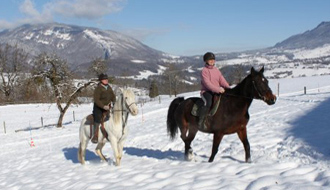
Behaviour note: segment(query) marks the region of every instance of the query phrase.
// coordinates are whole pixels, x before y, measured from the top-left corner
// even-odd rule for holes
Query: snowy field
[[[212,135],[199,132],[192,144],[195,153],[194,161],[189,162],[184,160],[183,154],[184,146],[180,138],[170,141],[166,129],[166,119],[168,106],[174,97],[161,96],[161,104],[158,100],[139,106],[139,114],[134,117],[130,116],[128,122],[129,136],[125,144],[124,153],[121,166],[117,167],[113,165],[113,157],[110,144],[106,144],[103,152],[110,162],[101,162],[99,157],[94,153],[95,145],[89,144],[86,158],[87,163],[84,167],[77,161],[78,133],[81,118],[92,112],[92,104],[73,106],[69,109],[64,120],[65,126],[61,129],[54,127],[47,127],[36,130],[14,131],[21,129],[26,129],[41,126],[41,117],[45,125],[56,123],[59,114],[55,104],[33,104],[0,106],[0,144],[1,148],[0,161],[0,189],[20,190],[57,189],[61,190],[66,189],[162,189],[175,190],[202,189],[255,190],[259,189],[268,190],[311,190],[330,189],[330,76],[270,80],[270,85],[274,93],[277,93],[277,87],[280,83],[280,95],[276,104],[271,107],[259,100],[254,100],[250,109],[251,118],[247,128],[251,149],[252,163],[245,163],[244,151],[243,146],[236,134],[225,136],[220,144],[219,151],[213,163],[206,162],[211,154],[212,140]],[[184,97],[198,96],[199,92],[183,94]],[[303,87],[307,86],[307,95],[303,94]],[[4,134],[3,122],[7,126]],[[35,146],[31,147],[32,139]]]

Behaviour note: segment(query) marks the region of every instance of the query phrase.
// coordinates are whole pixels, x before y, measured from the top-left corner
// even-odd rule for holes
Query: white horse
[[[116,159],[115,165],[119,167],[123,152],[123,144],[127,136],[128,132],[126,125],[129,113],[130,113],[134,116],[138,114],[138,107],[135,101],[135,96],[131,89],[126,89],[121,91],[117,98],[116,102],[110,114],[110,119],[104,122],[104,128],[108,135],[108,138],[104,137],[103,133],[101,131],[100,126],[98,129],[98,142],[97,146],[95,150],[97,154],[102,160],[107,161],[105,157],[102,153],[102,149],[106,142],[109,141],[113,150],[114,156],[115,161]],[[90,121],[88,121],[87,116],[81,121],[80,131],[79,138],[80,136],[80,141],[78,153],[78,159],[81,164],[85,164],[85,156],[86,148],[90,139]]]

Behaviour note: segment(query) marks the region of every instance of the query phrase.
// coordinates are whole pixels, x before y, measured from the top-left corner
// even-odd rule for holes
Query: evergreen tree
[[[154,79],[151,83],[149,90],[149,96],[150,98],[154,98],[158,96],[159,95],[158,88],[157,84],[155,80]]]

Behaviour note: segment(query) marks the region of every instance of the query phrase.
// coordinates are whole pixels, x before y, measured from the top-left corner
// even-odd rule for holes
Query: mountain
[[[281,42],[278,43],[271,47],[263,49],[246,51],[242,52],[226,53],[217,54],[216,56],[219,59],[218,64],[224,67],[229,66],[233,67],[239,65],[261,67],[262,65],[266,67],[266,71],[265,73],[267,77],[272,78],[298,77],[320,75],[330,75],[330,22],[321,22],[316,28],[307,31],[301,34],[297,34],[290,37]]]
[[[274,46],[275,48],[290,49],[298,49],[302,48],[311,49],[319,47],[321,47],[325,44],[330,44],[330,22],[323,22],[320,24],[315,28],[307,31],[302,34],[298,34],[291,37],[279,43],[278,43]]]
[[[162,68],[170,63],[175,63],[184,67],[185,63],[189,63],[194,62],[194,58],[189,57],[173,56],[163,52],[154,49],[147,46],[135,39],[123,34],[114,31],[106,30],[102,30],[95,28],[69,25],[54,23],[47,24],[24,25],[11,30],[6,30],[0,33],[0,43],[7,43],[11,45],[16,45],[29,53],[31,58],[43,52],[51,53],[55,53],[63,59],[67,60],[71,69],[81,74],[85,74],[92,60],[96,58],[104,58],[107,62],[109,70],[108,73],[116,76],[123,75],[137,75],[146,70],[156,73]]]
[[[4,31],[0,33],[0,43],[16,44],[30,54],[31,58],[43,52],[54,53],[62,58],[67,60],[71,69],[82,76],[86,76],[88,67],[93,59],[98,58],[102,58],[106,59],[108,67],[108,74],[115,76],[128,76],[134,79],[140,79],[159,74],[172,63],[175,64],[176,69],[185,71],[182,75],[186,83],[196,83],[199,79],[199,70],[203,65],[201,59],[202,55],[194,56],[174,56],[149,47],[135,39],[118,32],[88,27],[76,26],[54,23],[48,24],[24,25],[14,29]],[[266,66],[266,76],[270,78],[297,77],[315,75],[330,75],[330,22],[322,22],[315,28],[307,31],[301,34],[294,35],[268,48],[241,52],[223,53],[216,54],[218,68],[226,69],[225,75],[227,79],[236,74],[232,72],[239,66],[247,72],[251,66],[259,67]]]

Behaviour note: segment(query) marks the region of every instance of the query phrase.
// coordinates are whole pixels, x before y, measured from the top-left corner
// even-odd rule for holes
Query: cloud
[[[7,29],[15,27],[14,24],[9,22],[5,20],[0,20],[0,31],[4,29]]]
[[[126,0],[54,0],[48,3],[44,4],[41,11],[37,10],[33,1],[34,0],[24,0],[22,4],[19,7],[19,11],[26,17],[18,19],[13,22],[9,22],[5,20],[0,20],[0,30],[13,28],[25,24],[33,24],[54,22],[54,16],[60,16],[66,18],[70,18],[87,19],[92,20],[101,18],[106,15],[116,12],[121,11],[125,4],[126,4]]]
[[[42,16],[41,15],[35,8],[33,2],[30,0],[26,0],[20,5],[19,9],[20,11],[28,16],[33,18],[38,17]]]
[[[121,11],[123,7],[126,2],[126,0],[59,0],[51,3],[52,11],[55,13],[65,17],[79,18],[88,19],[97,19],[109,14],[116,12]]]
[[[31,0],[24,0],[24,1],[19,7],[19,11],[26,17],[19,19],[18,19],[13,22],[9,22],[5,20],[0,20],[0,30],[13,28],[24,24],[30,24],[43,23],[52,22],[53,20],[53,18],[51,14],[48,10],[44,9],[43,10],[42,12],[38,12],[35,8],[35,6]]]

